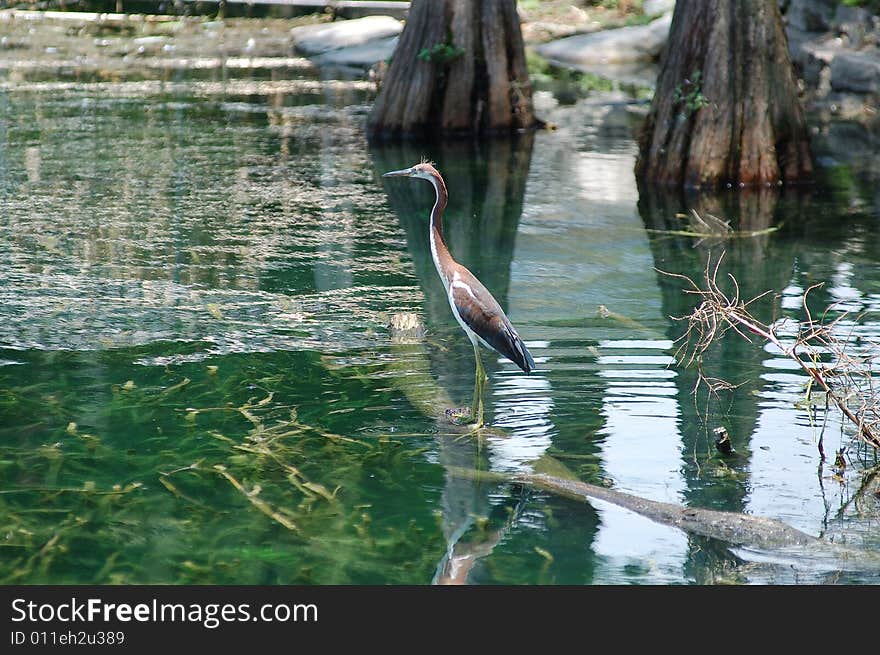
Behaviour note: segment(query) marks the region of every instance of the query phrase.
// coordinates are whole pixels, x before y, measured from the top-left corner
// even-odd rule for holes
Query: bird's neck
[[[453,267],[455,263],[443,238],[442,216],[447,204],[448,195],[445,184],[441,178],[432,176],[431,181],[434,187],[436,195],[436,200],[431,212],[430,229],[430,242],[432,257],[438,273],[447,289],[453,276]]]

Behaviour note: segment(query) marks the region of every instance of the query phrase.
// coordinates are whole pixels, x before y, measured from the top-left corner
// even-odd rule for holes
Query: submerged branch
[[[687,507],[645,499],[631,494],[578,481],[545,474],[531,474],[527,473],[509,474],[473,470],[459,467],[446,467],[447,472],[456,477],[494,482],[510,482],[522,484],[575,500],[599,499],[627,509],[656,522],[674,527],[689,533],[722,540],[734,544],[765,549],[772,549],[815,542],[815,538],[777,520],[736,513]]]
[[[646,229],[648,233],[671,236],[679,236],[699,239],[701,241],[708,238],[716,239],[751,238],[766,235],[777,231],[783,226],[783,222],[760,230],[734,230],[728,222],[708,213],[701,216],[697,211],[692,209],[689,229],[672,229],[668,230],[654,229]],[[676,217],[686,217],[677,213]]]

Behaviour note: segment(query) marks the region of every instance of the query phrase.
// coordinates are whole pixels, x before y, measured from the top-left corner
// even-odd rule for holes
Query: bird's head
[[[384,173],[382,177],[409,177],[420,178],[428,180],[435,180],[440,177],[439,173],[430,162],[424,161],[409,168]]]

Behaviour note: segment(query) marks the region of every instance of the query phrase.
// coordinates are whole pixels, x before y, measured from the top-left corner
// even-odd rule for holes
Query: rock
[[[588,34],[582,34],[554,41],[537,48],[538,53],[548,59],[565,64],[593,65],[615,63],[628,63],[653,60],[658,57],[667,40],[671,21],[670,13],[646,25],[625,27]]]
[[[880,135],[855,122],[844,120],[837,120],[829,123],[824,134],[814,140],[816,155],[830,157],[838,164],[852,165],[858,170],[869,172],[880,170]]]
[[[785,31],[792,63],[799,68],[803,68],[807,54],[804,48],[804,45],[816,38],[816,33],[806,32],[789,24],[785,26]]]
[[[844,49],[843,40],[838,37],[824,37],[806,42],[801,45],[802,58],[800,63],[802,75],[805,83],[813,87],[819,87],[823,79],[823,72],[831,63],[837,54]],[[819,90],[827,93],[827,88]]]
[[[390,59],[396,48],[398,37],[374,40],[362,45],[338,49],[327,52],[313,60],[320,65],[350,66],[364,68],[369,68],[375,64]]]
[[[864,8],[841,4],[837,6],[834,18],[834,23],[839,27],[849,24],[856,24],[865,27],[870,26],[872,17],[872,13]]]
[[[653,62],[643,61],[614,64],[571,64],[570,67],[585,73],[593,74],[601,78],[614,81],[624,85],[654,90],[660,68]]]
[[[585,30],[579,29],[576,25],[543,21],[524,22],[521,27],[524,41],[531,44],[538,43],[544,43],[583,32]],[[598,31],[594,29],[592,31]]]
[[[870,131],[873,120],[872,109],[866,101],[866,96],[862,94],[831,92],[825,97],[807,104],[809,120],[812,125],[819,126],[819,133],[827,130],[829,125],[834,122],[846,122],[858,125]],[[873,140],[880,137],[879,133],[872,136]]]
[[[645,0],[643,3],[643,13],[647,16],[658,16],[673,11],[675,4],[675,0]]]
[[[164,36],[145,36],[145,37],[132,38],[132,43],[139,46],[160,46],[168,41],[168,37]]]
[[[425,336],[426,330],[423,322],[417,314],[405,312],[402,312],[392,315],[388,324],[388,329],[393,338],[396,337],[411,338],[417,340]]]
[[[786,19],[789,24],[803,31],[812,32],[824,31],[830,29],[838,0],[791,0],[786,15]]]
[[[834,19],[836,25],[839,32],[847,36],[851,45],[855,47],[860,47],[872,26],[872,14],[865,8],[849,6],[841,4],[837,8]]]
[[[549,17],[541,10],[539,5],[531,10],[523,9],[522,3],[518,3],[517,10],[520,16],[521,28],[524,41],[528,44],[537,44],[577,34],[600,31],[603,27],[600,21],[592,18],[590,14],[572,3],[563,11],[562,5]]]
[[[848,91],[860,93],[880,93],[880,50],[872,49],[859,51],[843,51],[838,53],[831,62],[831,86],[836,91]]]
[[[168,44],[169,38],[165,36],[146,36],[132,39],[130,52],[133,51],[139,54],[156,54],[162,51],[164,46]]]
[[[295,27],[290,30],[293,45],[300,51],[307,55],[316,55],[338,49],[359,46],[374,40],[385,39],[396,36],[402,31],[402,22],[388,16],[370,16],[363,18]]]
[[[830,95],[825,99],[825,103],[830,113],[837,119],[863,124],[867,122],[870,110],[865,101],[865,96],[857,94],[845,93],[835,93]]]
[[[399,19],[404,19],[409,11],[410,3],[397,1],[364,2],[362,7],[357,3],[349,3],[335,8],[336,15],[349,19],[354,19],[374,15],[381,15],[390,16]]]

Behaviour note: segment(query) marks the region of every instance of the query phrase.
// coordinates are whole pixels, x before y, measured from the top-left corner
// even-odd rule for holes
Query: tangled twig
[[[725,293],[718,285],[717,278],[723,254],[714,265],[707,264],[702,287],[685,275],[659,271],[665,275],[683,280],[687,286],[683,292],[697,296],[702,300],[690,314],[672,319],[686,321],[687,329],[679,339],[675,359],[681,365],[688,367],[701,363],[703,356],[717,339],[730,329],[751,343],[754,336],[776,347],[782,354],[796,363],[809,377],[811,386],[818,386],[856,429],[859,439],[875,448],[880,448],[880,396],[874,386],[871,374],[871,357],[853,355],[848,351],[852,341],[852,333],[840,335],[840,323],[848,314],[844,312],[829,321],[828,309],[820,319],[814,319],[807,305],[807,295],[820,284],[809,287],[803,295],[804,320],[799,322],[791,337],[780,336],[780,332],[787,332],[788,318],[767,325],[750,313],[750,305],[768,295],[769,291],[747,301],[741,299],[738,283],[733,275],[728,274],[733,293]],[[695,392],[702,383],[712,393],[734,388],[729,382],[707,376],[700,369]]]

